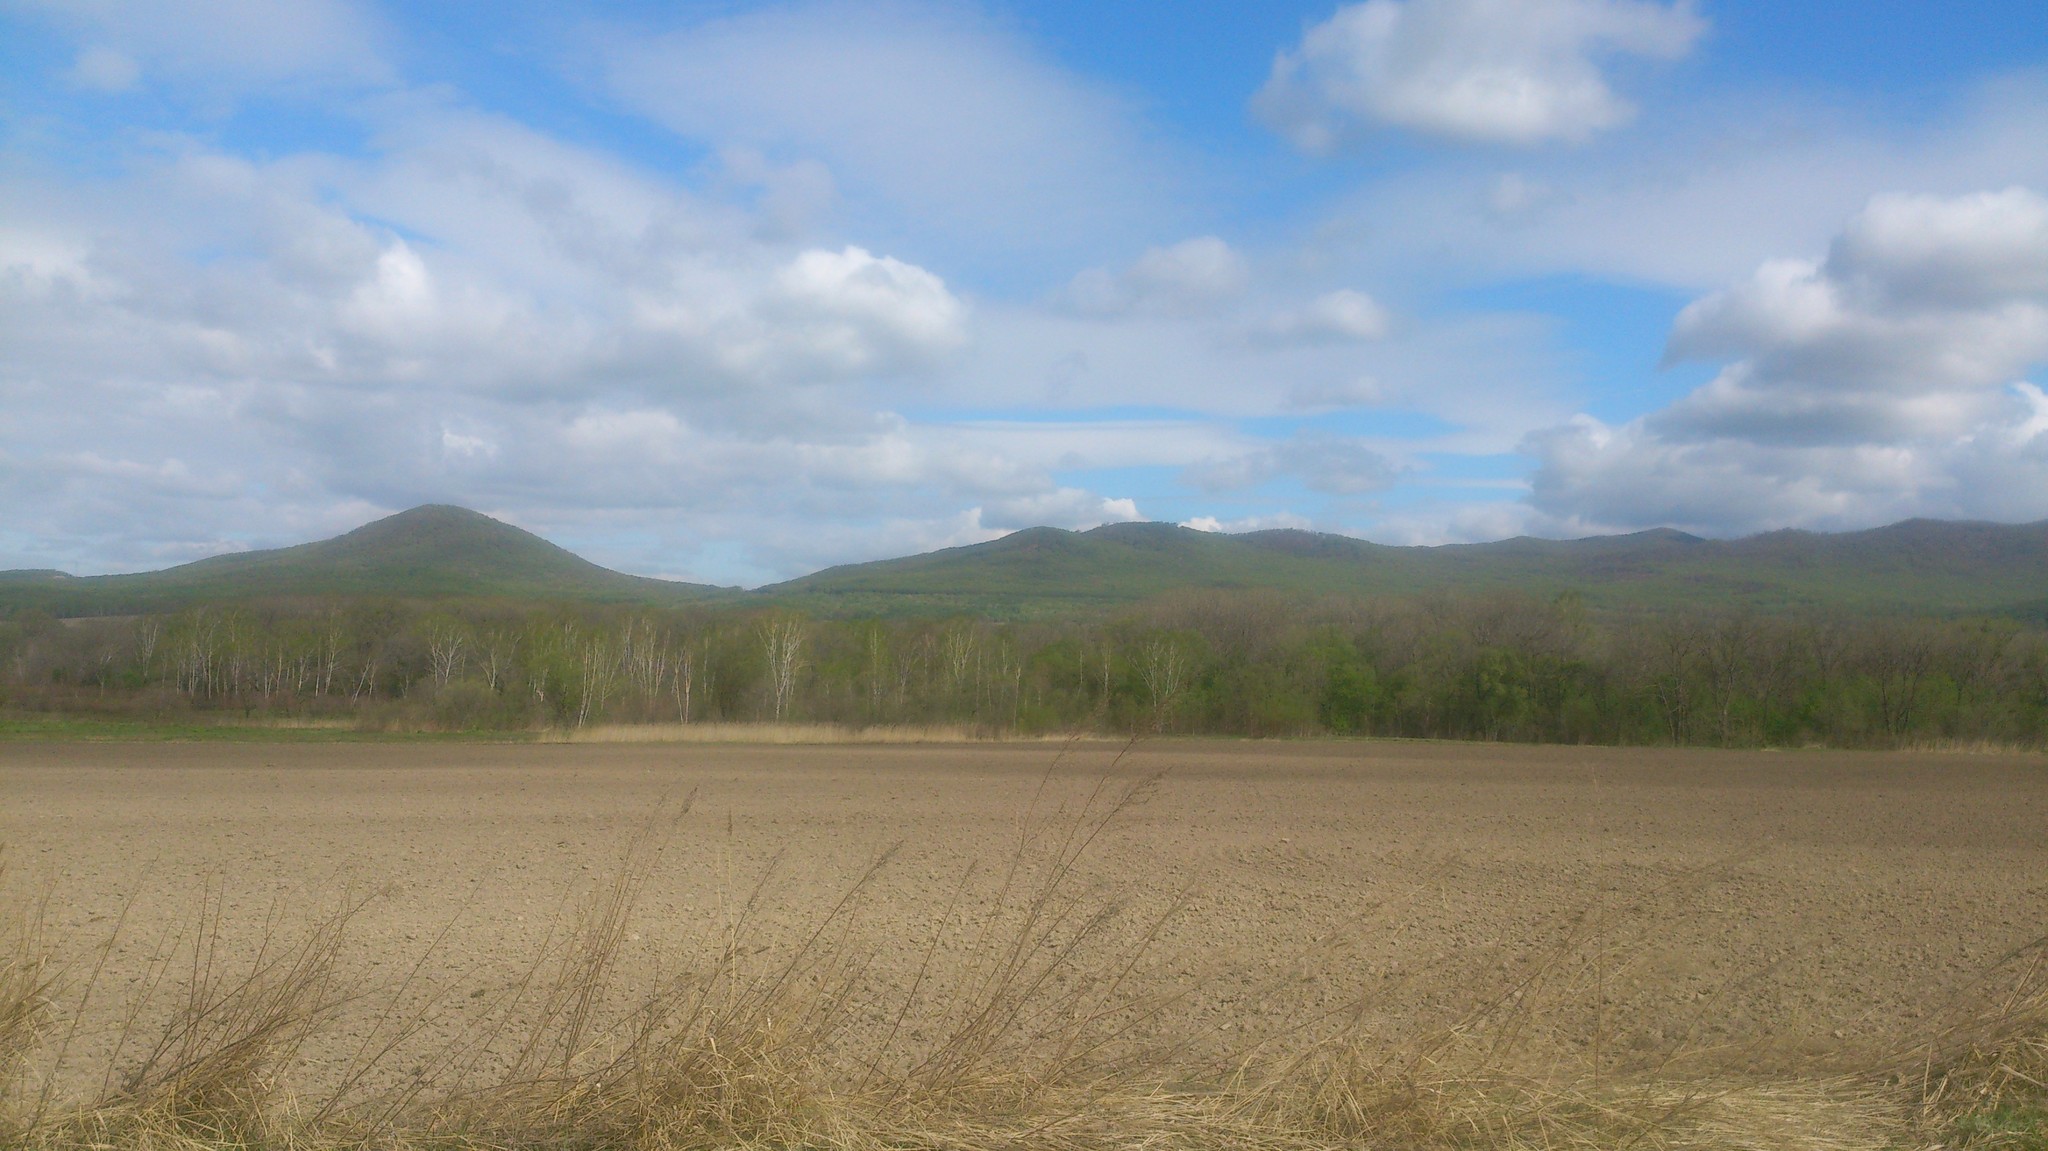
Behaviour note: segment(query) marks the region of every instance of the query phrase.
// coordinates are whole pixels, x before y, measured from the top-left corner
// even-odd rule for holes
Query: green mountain
[[[833,614],[959,611],[1025,617],[1125,603],[1172,590],[1258,588],[1313,594],[1410,594],[1516,590],[1544,597],[1572,590],[1594,607],[1728,606],[1888,611],[2042,613],[2048,606],[2048,522],[2020,525],[1915,520],[1873,530],[1840,534],[1782,531],[1731,541],[1708,540],[1668,529],[1567,541],[1520,538],[1484,544],[1402,548],[1296,529],[1221,535],[1156,523],[1109,525],[1080,533],[1038,527],[986,543],[893,560],[839,567],[762,590],[786,602]]]
[[[594,602],[678,603],[736,594],[733,590],[632,576],[603,568],[537,536],[474,511],[446,505],[425,505],[371,523],[333,539],[284,548],[222,555],[156,572],[78,578],[51,571],[0,572],[0,607],[37,609],[61,616],[127,614],[171,610],[199,604],[296,597],[378,595],[423,598],[493,597]]]
[[[1301,594],[1401,595],[1517,591],[1543,597],[1574,591],[1595,608],[1701,606],[1931,613],[1996,612],[2048,620],[2048,522],[2020,525],[1913,520],[1869,531],[1837,534],[1783,531],[1723,542],[1665,529],[1568,541],[1522,538],[1475,545],[1400,547],[1293,529],[1222,536],[1160,523],[1115,524],[1081,532],[1035,527],[990,542],[890,560],[837,567],[752,592],[643,578],[604,569],[525,531],[461,508],[429,505],[389,517],[333,539],[275,550],[225,555],[152,573],[79,578],[47,570],[0,572],[0,611],[27,608],[64,616],[128,614],[242,600],[347,595],[673,604],[711,601],[786,605],[821,614],[937,615],[962,613],[1021,619],[1102,610],[1182,589],[1262,589]]]

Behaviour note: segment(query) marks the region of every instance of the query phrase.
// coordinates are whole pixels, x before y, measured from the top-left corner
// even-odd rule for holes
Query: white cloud
[[[140,76],[140,70],[133,58],[123,53],[104,47],[93,47],[82,51],[77,58],[70,73],[71,82],[78,87],[103,93],[119,93],[134,88]]]
[[[1434,546],[1493,541],[1527,535],[1549,538],[1583,537],[1606,529],[1589,529],[1579,522],[1546,516],[1525,502],[1490,501],[1478,502],[1452,502],[1439,499],[1429,499],[1378,517],[1367,535],[1376,542],[1399,546]]]
[[[973,344],[929,382],[927,396],[973,410],[1044,407],[1067,411],[1135,406],[1202,414],[1219,420],[1294,415],[1307,411],[1368,407],[1408,417],[1407,424],[1429,429],[1427,450],[1509,452],[1529,430],[1567,419],[1576,408],[1570,365],[1558,354],[1553,329],[1539,317],[1527,315],[1439,315],[1396,325],[1381,340],[1329,339],[1283,342],[1249,338],[1262,317],[1243,303],[1219,316],[1177,316],[1138,312],[1108,318],[1077,313],[1072,307],[1031,308],[976,301]],[[1172,461],[1181,467],[1200,456]]]
[[[1628,120],[1634,109],[1610,88],[1600,66],[1602,56],[1624,55],[1673,60],[1686,54],[1706,28],[1687,0],[1668,5],[1645,0],[1370,0],[1340,8],[1330,19],[1309,30],[1298,50],[1282,53],[1253,105],[1266,121],[1307,152],[1329,152],[1357,137],[1362,123],[1377,123],[1466,140],[1527,145],[1553,140],[1578,141]]]
[[[1153,229],[1171,206],[1158,195],[1160,168],[1168,163],[1134,126],[1136,118],[1122,98],[1053,64],[1000,24],[960,5],[909,3],[877,5],[826,0],[734,14],[661,35],[618,37],[606,65],[610,90],[626,105],[687,138],[722,148],[750,149],[772,158],[820,162],[862,224],[946,241],[955,251],[995,252],[1009,265],[1083,250],[1105,237]]]
[[[1665,434],[1726,435],[1831,442],[1848,436],[1885,441],[1916,435],[1958,435],[1986,416],[1995,391],[2048,357],[2048,198],[2015,187],[2002,192],[1959,197],[1879,196],[1849,222],[1824,262],[1781,260],[1765,264],[1750,280],[1692,303],[1673,326],[1668,359],[1741,357],[1707,386],[1657,419]]]
[[[837,373],[868,372],[899,363],[912,366],[928,363],[965,342],[965,308],[939,277],[924,269],[887,257],[878,258],[858,246],[836,252],[817,250],[802,252],[778,273],[769,312],[799,323],[816,359],[830,363]]]
[[[808,247],[765,237],[749,213],[703,203],[644,174],[492,119],[408,104],[379,151],[361,159],[302,156],[260,165],[187,144],[130,157],[129,177],[77,195],[74,186],[12,174],[0,190],[0,385],[10,417],[0,431],[9,561],[91,572],[323,534],[429,499],[511,511],[536,524],[632,509],[647,522],[673,524],[676,538],[736,541],[716,555],[687,542],[655,569],[754,581],[800,573],[782,565],[833,561],[818,524],[951,523],[973,507],[1004,523],[1033,513],[1100,521],[1136,512],[1114,493],[1094,496],[1054,480],[1045,457],[984,444],[969,449],[887,413],[892,387],[963,349],[973,315],[936,273],[862,246]]]
[[[1616,428],[1587,416],[1532,437],[1528,448],[1541,459],[1531,499],[1545,513],[1613,526],[1673,525],[1717,534],[1781,526],[1860,527],[1910,515],[2048,517],[2048,439],[2041,390],[2022,377],[2048,360],[2048,198],[2023,188],[1960,196],[1890,195],[1876,197],[1844,227],[1824,260],[1775,260],[1748,280],[1696,301],[1679,315],[1671,335],[1670,359],[1731,359],[1711,382],[1661,411]]]
[[[1532,179],[1516,171],[1500,174],[1495,180],[1486,198],[1486,205],[1494,215],[1504,218],[1513,218],[1525,215],[1553,201],[1556,194],[1554,189],[1544,181]]]
[[[1369,341],[1384,338],[1388,333],[1390,321],[1387,311],[1369,295],[1353,289],[1341,289],[1321,295],[1303,306],[1275,312],[1253,328],[1250,334],[1255,341],[1272,344]]]
[[[1212,515],[1196,516],[1181,522],[1178,526],[1209,533],[1232,534],[1279,529],[1311,530],[1315,525],[1309,518],[1289,512],[1243,517],[1226,521]]]
[[[480,435],[457,432],[451,429],[443,429],[441,440],[444,453],[450,457],[468,460],[493,458],[498,454],[498,446],[489,439]]]
[[[1111,523],[1140,521],[1142,517],[1134,500],[1127,498],[1107,498],[1076,488],[1060,488],[1053,491],[995,502],[981,509],[978,522],[988,528],[1004,531],[1042,525],[1081,530]]]
[[[756,231],[762,238],[772,240],[798,237],[827,215],[837,199],[837,190],[829,169],[817,160],[801,160],[779,165],[752,147],[728,147],[720,151],[723,178],[735,187],[751,189],[755,193],[758,223]]]
[[[83,87],[109,92],[126,90],[156,74],[201,93],[220,96],[254,86],[362,85],[391,83],[394,74],[380,49],[381,25],[371,14],[346,0],[26,0],[22,5],[88,41],[72,70],[72,80]]]
[[[1854,220],[1837,241],[1827,261],[1831,277],[1879,305],[1983,306],[2011,296],[2048,297],[2048,199],[2017,185],[2004,190],[1950,198],[1924,195],[1880,195]]]
[[[2037,128],[2048,116],[2048,75],[2032,73],[1986,82],[1902,116],[1892,108],[1855,109],[1781,92],[1768,100],[1721,95],[1667,114],[1653,138],[1642,132],[1573,150],[1518,157],[1515,171],[1504,174],[1481,156],[1448,157],[1365,183],[1313,231],[1302,256],[1324,275],[1370,277],[1373,281],[1465,285],[1556,274],[1668,286],[1699,294],[1747,275],[1766,260],[1789,253],[1820,253],[1876,190],[1905,187],[1952,198],[2010,186],[2048,187],[2048,136]]]
[[[866,248],[794,249],[753,239],[748,219],[702,205],[647,178],[499,124],[459,116],[433,130],[411,125],[388,154],[357,163],[293,160],[262,166],[197,149],[139,165],[137,183],[98,206],[34,212],[51,190],[31,187],[0,233],[0,286],[21,312],[5,322],[54,369],[88,374],[115,359],[176,364],[214,380],[267,376],[305,383],[356,386],[431,379],[436,386],[536,392],[602,386],[654,394],[736,399],[774,419],[760,391],[926,371],[966,343],[967,308],[933,272]]]
[[[1081,272],[1066,286],[1065,301],[1083,313],[1105,316],[1139,313],[1173,315],[1201,315],[1241,297],[1249,283],[1250,271],[1243,257],[1217,236],[1201,236],[1166,247],[1152,247],[1120,272],[1098,267]]]
[[[73,290],[89,290],[90,273],[85,265],[86,247],[82,243],[51,229],[0,225],[0,276],[7,277],[16,291],[46,293],[56,288],[60,281]]]
[[[1363,376],[1351,379],[1309,381],[1292,387],[1287,396],[1287,407],[1308,411],[1380,406],[1386,404],[1392,397],[1388,389],[1372,376]]]
[[[1210,459],[1187,469],[1183,478],[1203,490],[1213,492],[1248,489],[1285,477],[1296,478],[1312,491],[1349,497],[1391,487],[1400,473],[1397,465],[1380,451],[1354,438],[1303,433],[1285,442],[1263,446],[1228,457]]]

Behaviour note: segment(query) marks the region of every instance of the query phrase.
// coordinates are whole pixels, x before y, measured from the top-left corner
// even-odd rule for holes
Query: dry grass
[[[2006,992],[1989,1009],[1966,1013],[1942,1027],[1911,1055],[1918,1057],[1901,1067],[1898,1078],[1915,1085],[1919,1102],[1919,1127],[1947,1133],[1950,1145],[1958,1148],[2048,1151],[2048,936],[2010,954],[1985,974],[1985,981],[2004,979]]]
[[[843,725],[759,722],[755,723],[609,724],[547,732],[541,742],[591,743],[733,743],[779,745],[841,744],[910,744],[975,742],[988,740],[1058,742],[1066,737],[1003,735],[959,725],[853,727]]]
[[[1901,749],[1908,752],[1996,757],[2041,757],[2044,751],[2042,744],[1978,739],[1943,738],[1917,741],[1907,744]]]
[[[624,847],[618,868],[590,890],[524,974],[415,1071],[382,1076],[434,1005],[414,1003],[410,975],[389,986],[350,986],[334,974],[360,899],[291,927],[274,915],[253,950],[229,954],[219,899],[201,904],[190,939],[159,948],[94,1090],[62,1094],[53,1085],[82,1081],[65,1063],[85,1000],[105,994],[96,969],[67,972],[64,1005],[43,955],[41,906],[17,899],[0,952],[1,1145],[29,1149],[591,1151],[719,1148],[950,1149],[1246,1148],[1273,1151],[1326,1148],[1879,1151],[1897,1147],[2043,1150],[2048,1136],[2048,998],[2039,946],[2016,953],[1987,977],[2010,983],[1996,1010],[1947,1019],[1918,1047],[1861,1074],[1756,1081],[1676,1050],[1654,1067],[1618,1072],[1592,1056],[1562,1060],[1529,1046],[1537,1013],[1600,991],[1582,978],[1630,937],[1593,914],[1553,949],[1514,967],[1437,974],[1458,984],[1442,1026],[1416,1036],[1376,1034],[1367,1003],[1346,1003],[1245,1038],[1219,1055],[1162,1026],[1175,995],[1135,991],[1166,919],[1134,920],[1113,894],[1083,889],[1076,867],[1157,782],[1116,785],[1108,777],[1063,802],[1045,786],[988,889],[963,879],[911,982],[877,1005],[853,926],[889,857],[877,858],[803,938],[759,941],[755,919],[770,891],[766,879],[733,895],[722,936],[684,972],[633,987],[617,976],[636,902],[689,802],[668,805]],[[304,1045],[343,1005],[384,1004],[354,1057],[312,1098],[294,1092],[291,1072]],[[891,1023],[862,1031],[849,1022],[880,1007]]]

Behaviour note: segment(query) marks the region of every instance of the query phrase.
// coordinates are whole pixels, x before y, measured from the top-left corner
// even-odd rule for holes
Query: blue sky
[[[1367,0],[1362,3],[356,3],[346,0],[0,3],[0,566],[122,572],[325,536],[421,502],[465,503],[632,572],[745,585],[1052,524],[1076,529],[1135,517],[1228,531],[1295,525],[1404,544],[1668,527],[1725,537],[1784,527],[1848,530],[1919,515],[2031,522],[2048,510],[2048,9],[2037,3]]]

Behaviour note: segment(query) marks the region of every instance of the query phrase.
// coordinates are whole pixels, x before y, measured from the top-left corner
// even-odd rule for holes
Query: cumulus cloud
[[[1665,523],[1716,533],[1782,526],[1861,526],[1909,515],[2036,517],[2048,515],[2048,407],[2026,373],[2048,361],[2048,197],[2018,187],[1963,196],[1887,195],[1876,197],[1844,227],[1823,260],[1771,260],[1747,280],[1691,303],[1675,321],[1666,358],[1729,360],[1712,381],[1663,410],[1617,428],[1585,416],[1530,438],[1528,447],[1540,460],[1531,500],[1545,512],[1621,527]]]
[[[1300,307],[1277,311],[1252,328],[1249,335],[1255,342],[1277,345],[1371,341],[1383,338],[1388,332],[1390,320],[1385,308],[1367,294],[1351,289],[1340,289],[1320,296]]]
[[[964,343],[965,308],[935,273],[889,257],[877,257],[857,246],[838,251],[805,250],[778,272],[770,312],[795,320],[817,358],[843,374],[897,365],[915,366]]]
[[[1330,19],[1310,29],[1296,50],[1280,54],[1253,107],[1269,124],[1307,152],[1330,152],[1357,138],[1363,125],[1380,124],[1469,141],[1530,145],[1553,140],[1578,141],[1628,120],[1634,108],[1611,89],[1601,69],[1602,57],[1627,55],[1659,59],[1684,57],[1706,28],[1687,0],[1668,5],[1644,0],[1368,0],[1340,8]]]
[[[1292,529],[1307,530],[1313,528],[1313,522],[1306,517],[1286,511],[1269,515],[1257,515],[1227,520],[1211,515],[1196,516],[1180,522],[1178,526],[1209,533],[1232,534],[1275,529]]]
[[[1196,315],[1208,312],[1241,296],[1249,283],[1249,268],[1243,257],[1217,236],[1201,236],[1164,247],[1152,247],[1121,271],[1102,267],[1085,270],[1071,281],[1063,294],[1067,303],[1083,313],[1105,316],[1132,314]]]
[[[514,512],[537,525],[633,508],[641,524],[669,524],[680,543],[663,563],[593,547],[595,558],[656,571],[751,582],[801,573],[781,565],[835,561],[817,524],[953,523],[970,508],[993,524],[1021,525],[1035,513],[1072,523],[1135,516],[1129,501],[1057,482],[1047,453],[993,443],[966,447],[888,414],[888,386],[936,368],[966,345],[973,315],[936,272],[862,245],[808,245],[764,237],[753,217],[502,121],[412,108],[372,155],[252,162],[191,145],[131,156],[131,178],[85,196],[14,173],[0,191],[0,385],[11,418],[0,429],[0,497],[11,510],[0,562],[93,571],[153,565],[237,546],[294,542],[430,499]],[[733,541],[722,554],[695,552],[699,536]]]
[[[605,94],[682,135],[701,164],[669,173],[481,110],[454,89],[391,83],[379,21],[345,0],[86,3],[38,8],[75,34],[47,70],[53,85],[146,95],[108,103],[53,88],[53,106],[87,110],[63,142],[0,173],[0,504],[0,561],[94,571],[317,537],[424,500],[460,502],[560,533],[603,563],[665,574],[757,583],[825,564],[981,539],[1038,521],[1080,527],[1141,514],[1115,477],[1144,469],[1144,510],[1186,516],[1171,477],[1257,494],[1229,504],[1268,523],[1285,503],[1335,504],[1402,478],[1380,447],[1341,437],[1247,442],[1241,422],[1286,412],[1375,405],[1431,450],[1498,452],[1571,412],[1540,318],[1441,314],[1394,326],[1376,299],[1355,289],[1275,295],[1247,253],[1210,234],[1141,251],[1147,237],[1191,235],[1159,200],[1175,184],[1122,100],[1058,68],[1006,25],[952,5],[811,3],[756,9],[594,47]],[[345,149],[291,151],[292,104],[259,155],[217,130],[219,102],[268,84],[248,123],[267,134],[278,97],[315,90]],[[143,133],[96,120],[145,106],[168,118],[202,109],[192,132]],[[1322,288],[1389,278],[1304,261],[1286,265]]]
[[[205,152],[177,155],[150,169],[134,195],[153,201],[149,214],[112,203],[98,220],[16,217],[0,240],[14,327],[56,371],[100,364],[121,345],[154,345],[161,360],[218,380],[265,376],[310,384],[357,385],[431,379],[437,386],[532,391],[604,385],[652,393],[730,394],[736,388],[786,387],[924,371],[965,342],[966,305],[932,271],[861,247],[795,249],[752,241],[743,224],[642,179],[629,180],[600,163],[568,166],[544,183],[522,178],[534,150],[484,131],[456,147],[437,136],[359,166],[336,166],[318,180],[291,162],[265,166]],[[183,245],[212,249],[196,259]]]
[[[999,501],[980,509],[979,523],[988,528],[1003,531],[1043,525],[1080,530],[1111,523],[1140,521],[1142,517],[1134,500],[1127,498],[1106,498],[1080,489],[1063,487],[1053,491]]]

